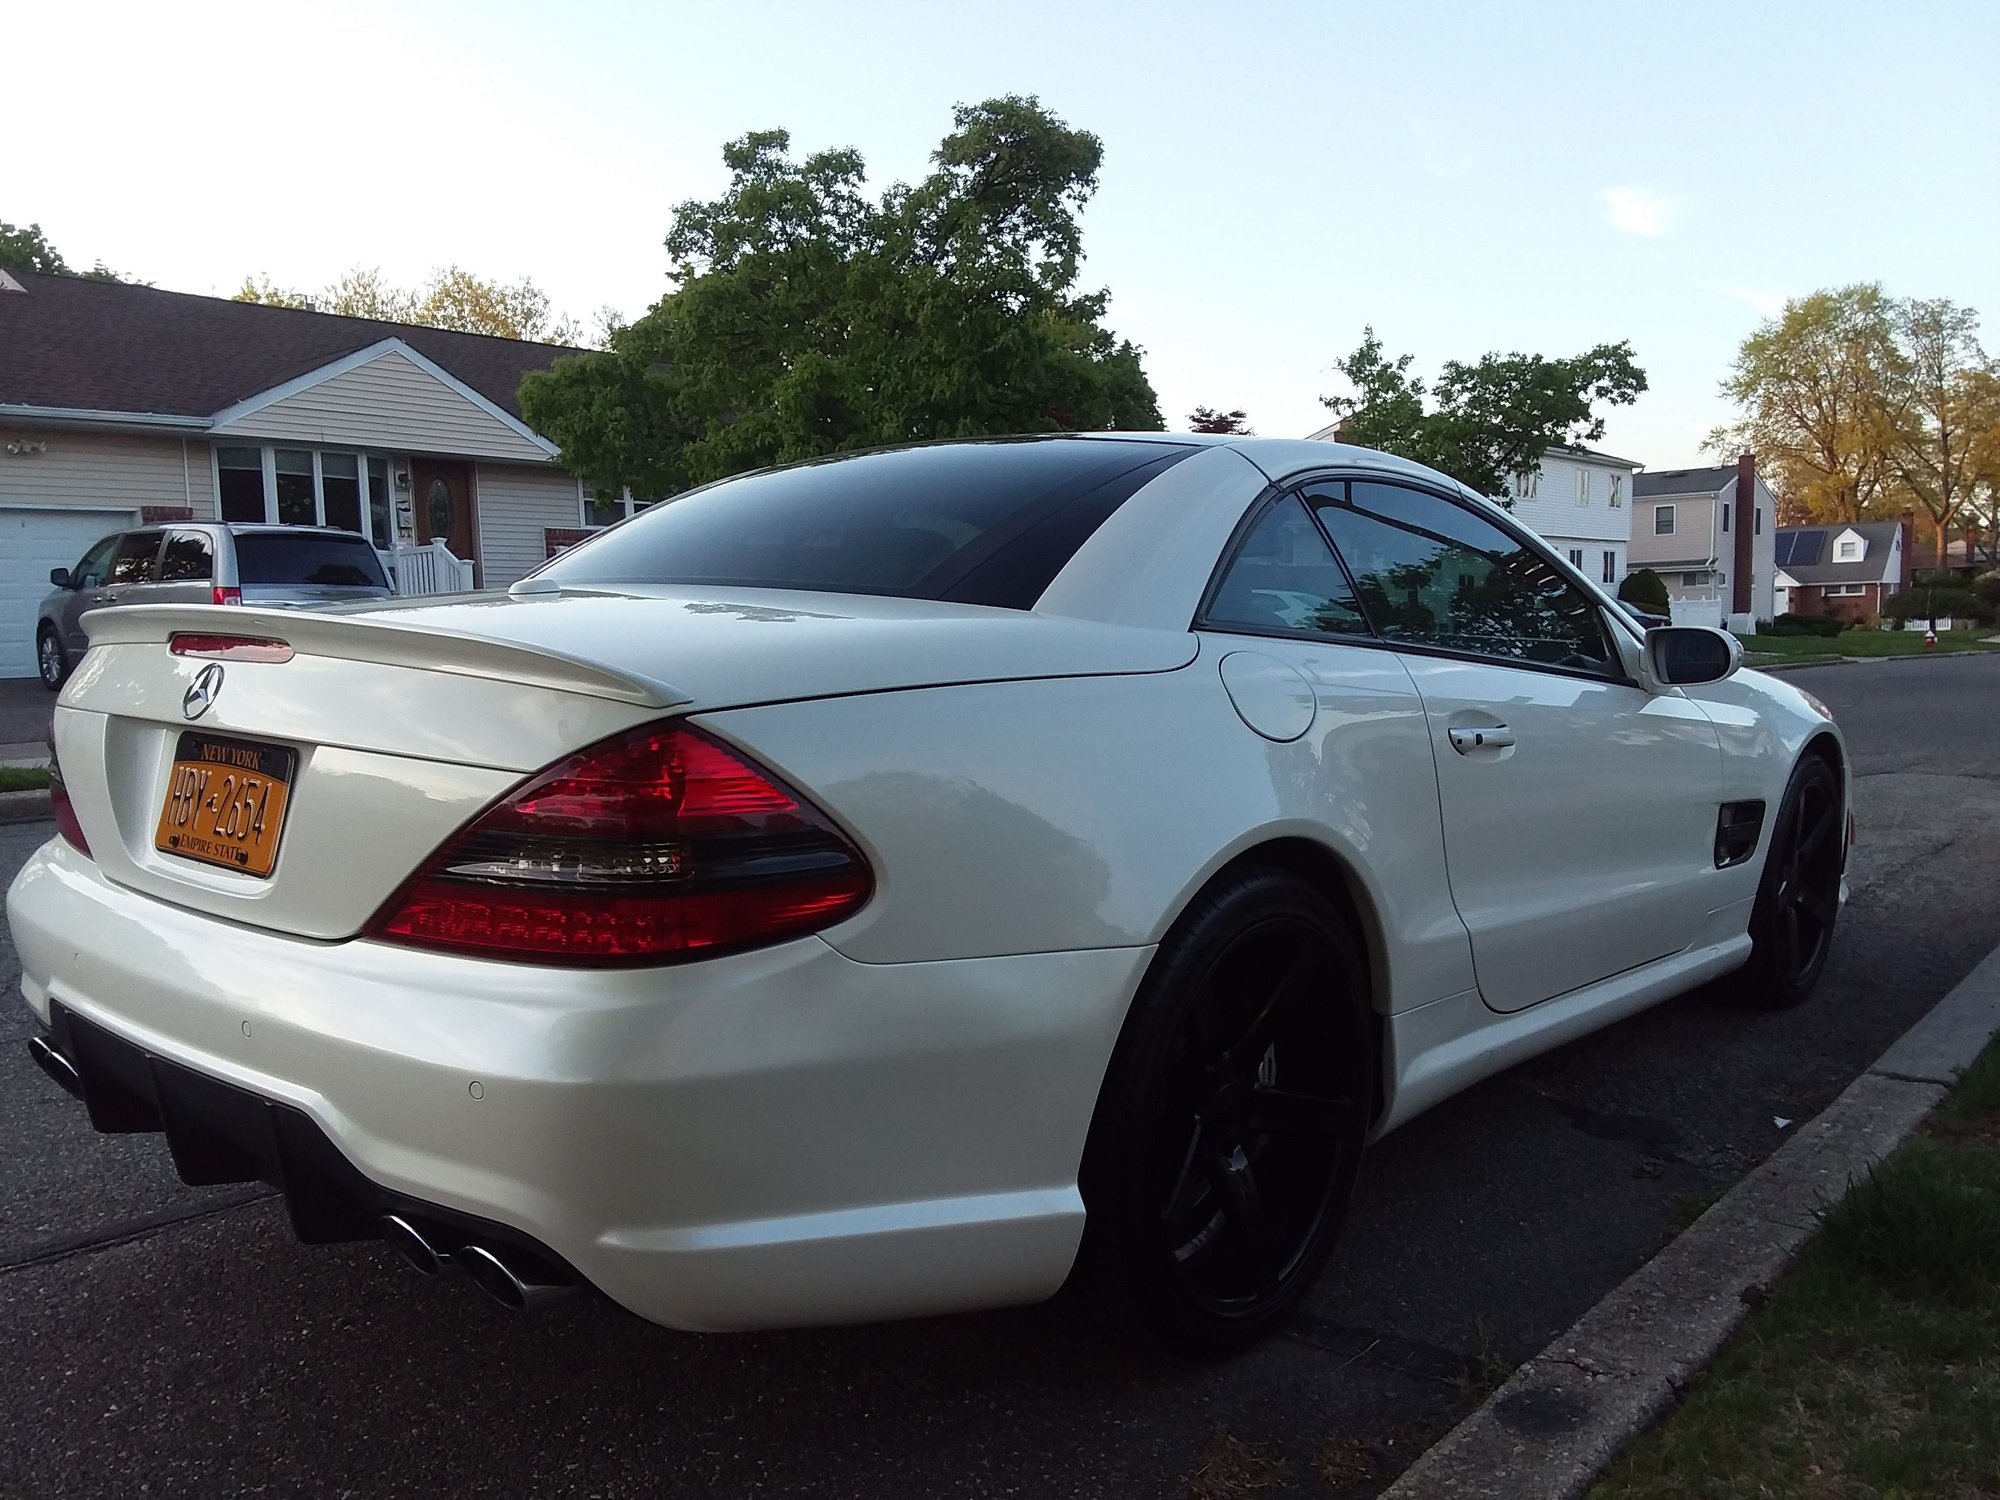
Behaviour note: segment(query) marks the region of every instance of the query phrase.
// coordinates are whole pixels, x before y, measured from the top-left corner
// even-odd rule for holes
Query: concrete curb
[[[1957,657],[1979,656],[1981,652],[1968,650],[1958,650],[1893,656],[1856,656],[1834,655],[1809,658],[1793,661],[1783,661],[1748,667],[1748,669],[1767,673],[1792,671],[1846,664],[1875,665],[1898,662],[1937,661]]]
[[[50,794],[45,788],[7,792],[0,792],[0,824],[8,824],[52,818]]]
[[[1480,1407],[1429,1450],[1384,1493],[1383,1500],[1560,1500],[1583,1495],[1628,1442],[1653,1424],[1718,1353],[1768,1283],[1781,1274],[1817,1227],[1819,1211],[1845,1194],[1853,1179],[1908,1138],[1944,1096],[1954,1078],[2000,1029],[2000,950],[1993,951],[1829,1106],[1643,1267],[1519,1370]]]

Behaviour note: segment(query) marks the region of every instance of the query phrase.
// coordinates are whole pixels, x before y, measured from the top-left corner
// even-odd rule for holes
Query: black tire
[[[58,691],[66,680],[70,670],[67,654],[56,631],[51,626],[44,624],[37,633],[37,652],[38,674],[45,687],[52,691]]]
[[[1777,810],[1749,929],[1754,948],[1748,961],[1731,979],[1737,999],[1750,1007],[1775,1010],[1799,1005],[1811,993],[1826,965],[1838,914],[1845,839],[1845,811],[1842,781],[1837,771],[1821,756],[1809,754],[1796,766]]]
[[[1181,1355],[1213,1360],[1245,1349],[1283,1324],[1305,1295],[1331,1252],[1351,1197],[1371,1113],[1374,1062],[1365,966],[1350,924],[1310,885],[1277,870],[1253,869],[1227,878],[1185,912],[1159,950],[1132,1006],[1100,1092],[1080,1177],[1088,1218],[1075,1286],[1120,1324],[1139,1328]]]

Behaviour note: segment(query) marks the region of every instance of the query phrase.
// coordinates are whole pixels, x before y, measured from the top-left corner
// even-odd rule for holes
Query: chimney
[[[1744,452],[1738,458],[1734,508],[1734,540],[1732,574],[1732,613],[1750,617],[1755,609],[1753,589],[1756,494],[1756,461],[1753,453]]]
[[[1898,592],[1907,592],[1911,586],[1913,570],[1914,510],[1905,506],[1900,517],[1900,534],[1901,556]]]

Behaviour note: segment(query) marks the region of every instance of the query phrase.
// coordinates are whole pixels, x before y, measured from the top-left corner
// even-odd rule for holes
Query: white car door
[[[1723,778],[1719,736],[1695,703],[1676,693],[1657,696],[1626,680],[1597,603],[1537,546],[1462,503],[1412,486],[1328,479],[1310,484],[1303,493],[1343,560],[1374,632],[1402,658],[1425,705],[1436,767],[1451,892],[1471,936],[1480,993],[1495,1010],[1514,1011],[1682,950],[1692,944],[1715,897],[1714,849]]]

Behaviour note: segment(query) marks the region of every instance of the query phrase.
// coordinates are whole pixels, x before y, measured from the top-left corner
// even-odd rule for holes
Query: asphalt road
[[[1861,834],[1848,906],[1825,983],[1806,1008],[1784,1015],[1748,1014],[1703,990],[1498,1077],[1413,1122],[1372,1153],[1343,1248],[1291,1333],[1224,1367],[1190,1368],[1113,1347],[1065,1306],[866,1329],[706,1338],[657,1330],[598,1302],[518,1320],[458,1282],[422,1283],[375,1246],[297,1247],[270,1201],[179,1186],[158,1137],[101,1138],[22,1055],[26,1011],[0,1009],[0,1493],[30,1495],[478,1495],[1179,1496],[1244,1464],[1284,1464],[1287,1478],[1258,1495],[1369,1495],[1476,1399],[1484,1382],[1542,1345],[1647,1257],[1695,1207],[1736,1179],[1841,1089],[2000,939],[2000,656],[1826,667],[1794,679],[1834,705],[1855,749]],[[0,876],[10,876],[47,825],[0,828]],[[13,994],[17,965],[0,945],[0,985]]]

